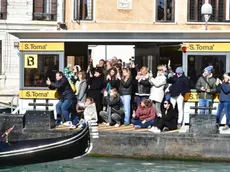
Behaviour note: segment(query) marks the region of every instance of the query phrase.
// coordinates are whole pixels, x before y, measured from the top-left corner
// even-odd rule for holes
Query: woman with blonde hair
[[[151,85],[150,95],[149,99],[151,99],[156,108],[158,115],[162,114],[161,109],[161,104],[163,100],[164,96],[164,89],[167,82],[166,83],[166,78],[164,74],[164,69],[163,71],[164,66],[162,65],[160,65],[156,68],[158,69],[157,76],[155,78],[151,77],[149,81]]]
[[[132,88],[132,77],[129,69],[127,68],[123,68],[122,71],[122,76],[120,80],[120,84],[119,91],[122,101],[125,116],[124,119],[124,123],[125,125],[129,125],[130,123],[131,102]]]

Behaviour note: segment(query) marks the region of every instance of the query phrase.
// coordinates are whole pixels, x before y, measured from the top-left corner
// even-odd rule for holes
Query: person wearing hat
[[[100,68],[96,68],[94,72],[94,76],[91,72],[90,75],[90,76],[88,80],[88,97],[92,97],[93,98],[96,105],[97,113],[99,116],[99,113],[102,109],[102,99],[103,95],[102,94],[102,90],[104,87],[104,81],[103,70]]]
[[[225,73],[223,76],[224,78],[222,82],[220,79],[217,79],[217,85],[219,86],[220,90],[220,95],[216,118],[217,124],[220,124],[221,120],[222,112],[224,108],[226,115],[226,124],[223,129],[223,130],[227,130],[229,129],[230,113],[230,73]]]
[[[184,115],[184,96],[189,90],[189,82],[188,78],[184,75],[184,72],[182,67],[177,67],[176,70],[176,74],[173,75],[173,77],[169,78],[168,83],[172,85],[169,87],[169,91],[171,95],[171,96],[170,100],[173,106],[174,109],[176,104],[177,104],[178,110],[178,129],[183,125]]]
[[[204,71],[202,75],[198,80],[196,84],[196,89],[198,93],[199,99],[199,106],[205,107],[209,107],[212,103],[213,97],[216,92],[216,80],[213,76],[212,74],[213,66],[207,66],[204,70]],[[201,109],[200,112],[200,114],[208,114],[209,110],[205,110]]]

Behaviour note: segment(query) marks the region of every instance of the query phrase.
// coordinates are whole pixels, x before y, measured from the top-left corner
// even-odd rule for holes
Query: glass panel
[[[189,55],[188,58],[188,76],[190,80],[190,85],[191,89],[195,89],[195,85],[199,77],[202,75],[204,68],[210,65],[212,65],[214,68],[213,73],[213,77],[222,79],[222,77],[226,69],[226,56],[222,55]]]
[[[197,12],[199,13],[194,15],[198,15],[198,20],[199,22],[203,22],[204,21],[201,14],[201,8],[203,4],[203,0],[198,0],[198,9]]]
[[[173,72],[177,67],[182,66],[182,51],[177,51],[181,48],[178,46],[173,46],[169,47],[161,47],[160,49],[160,53],[159,64],[162,64],[167,65],[170,59],[171,65],[172,70],[173,68]]]
[[[83,56],[67,56],[67,64],[66,63],[65,67],[68,66],[66,65],[71,66],[70,70],[72,70],[75,65],[79,65],[82,69],[83,71],[84,69],[85,63],[85,59],[87,59]]]
[[[190,3],[189,5],[190,9],[189,11],[188,9],[189,14],[189,18],[190,16],[189,20],[195,20],[195,0],[190,0],[189,4]]]
[[[158,11],[158,15],[156,16],[158,16],[157,20],[161,21],[164,20],[164,0],[158,0],[158,5],[157,3]]]
[[[57,19],[57,0],[33,0],[33,20],[41,20],[52,21],[56,21]]]
[[[80,3],[80,7],[79,11],[80,9],[79,18],[81,20],[92,20],[93,18],[93,0],[80,0],[79,5]],[[75,8],[77,8],[77,5],[75,5]]]
[[[219,10],[220,8],[219,13],[219,21],[221,21],[225,22],[225,17],[224,19],[226,11],[225,8],[226,8],[224,2],[224,0],[219,0]]]
[[[229,22],[229,21],[225,19],[226,14],[226,1],[228,0],[210,0],[209,2],[212,6],[213,12],[210,18],[209,22]],[[198,22],[204,22],[204,18],[201,13],[201,8],[204,2],[204,0],[189,0],[188,11],[189,19],[188,19],[189,21]]]
[[[38,57],[37,68],[24,68],[24,86],[27,87],[46,87],[46,81],[48,77],[52,82],[55,81],[55,75],[58,70],[59,72],[59,56],[57,55],[52,55],[48,54],[44,55],[45,54],[39,54]]]
[[[174,0],[157,0],[157,21],[166,22],[173,22],[174,20]]]

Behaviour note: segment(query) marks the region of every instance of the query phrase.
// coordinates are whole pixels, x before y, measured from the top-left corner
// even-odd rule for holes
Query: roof
[[[80,31],[76,30],[50,31],[45,31],[43,30],[41,31],[10,31],[7,32],[17,37],[22,41],[48,41],[53,42],[51,41],[72,42],[230,42],[230,31],[226,30],[214,30],[216,31],[211,30],[205,31],[206,30],[200,31],[143,31],[122,31],[124,30],[118,31]]]

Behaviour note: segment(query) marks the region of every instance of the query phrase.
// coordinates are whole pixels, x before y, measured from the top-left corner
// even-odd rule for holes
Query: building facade
[[[1,0],[0,3],[0,49],[1,47],[0,56],[0,87],[3,93],[10,92],[8,93],[13,93],[13,92],[18,94],[19,84],[19,39],[8,33],[9,31],[16,30],[20,31],[39,30],[56,30],[57,26],[57,22],[63,22],[64,18],[64,5],[65,5],[63,0],[14,0]]]
[[[185,99],[186,103],[184,112],[186,117],[185,123],[189,122],[189,114],[194,111],[189,109],[198,99],[194,86],[204,67],[208,65],[213,65],[215,70],[214,75],[221,78],[222,74],[226,71],[230,71],[230,39],[229,0],[146,0],[142,1],[138,0],[65,0],[65,23],[67,27],[68,31],[10,31],[10,34],[20,39],[22,46],[20,50],[21,56],[21,76],[20,89],[21,93],[20,97],[22,106],[22,112],[28,109],[33,109],[28,105],[36,99],[42,99],[44,103],[49,99],[53,101],[55,99],[54,94],[49,91],[44,83],[41,79],[47,71],[43,65],[52,71],[63,70],[67,64],[80,65],[86,71],[88,62],[90,56],[95,57],[93,52],[96,47],[104,46],[103,55],[107,51],[106,46],[131,46],[134,50],[135,61],[139,67],[146,66],[150,68],[155,76],[158,64],[167,64],[170,62],[173,69],[181,65],[190,80],[191,93],[186,94]],[[209,2],[213,6],[213,11],[208,24],[208,31],[205,30],[204,16],[201,15],[201,7],[205,2]],[[38,60],[32,68],[24,63],[27,57]],[[35,48],[27,49],[26,44],[33,44]],[[29,79],[32,72],[33,80]],[[61,48],[53,45],[60,44]],[[48,48],[42,48],[47,45]],[[35,47],[41,47],[39,50]]]
[[[66,0],[66,18],[65,20],[69,30],[125,30],[129,31],[133,30],[138,31],[142,30],[145,31],[159,31],[166,30],[170,31],[175,30],[205,30],[203,17],[201,14],[201,7],[205,0],[147,0],[143,1],[135,0],[112,0],[108,1],[100,0]],[[229,12],[229,0],[209,0],[213,8],[213,13],[210,19],[208,28],[211,30],[228,30],[230,25]]]
[[[198,78],[202,73],[205,66],[214,65],[214,73],[215,77],[221,78],[225,71],[230,71],[230,49],[228,45],[230,41],[230,34],[228,31],[230,28],[230,0],[146,0],[142,1],[136,0],[112,0],[108,1],[98,0],[66,0],[66,16],[65,21],[69,30],[84,32],[96,31],[101,32],[111,32],[115,31],[117,33],[114,40],[108,36],[106,41],[106,35],[100,36],[105,42],[109,40],[110,44],[116,45],[125,43],[130,45],[134,45],[136,64],[148,66],[155,75],[157,64],[166,64],[170,61],[173,69],[179,66],[183,67],[186,75],[190,78],[190,86],[193,91],[185,96],[188,102],[185,106],[185,113],[189,114],[191,111],[189,107],[199,98],[195,92],[195,84]],[[208,31],[205,31],[205,19],[201,12],[201,8],[204,3],[211,3],[213,11],[208,22]],[[125,40],[128,32],[134,33],[129,36],[130,40]],[[122,34],[124,38],[123,41],[119,40]],[[146,37],[141,36],[142,33],[146,33]],[[185,47],[182,52],[182,46]],[[104,43],[98,43],[99,45]]]
[[[141,2],[138,0],[112,0],[108,1],[98,0],[66,0],[66,6],[65,21],[69,30],[80,31],[86,31],[111,32],[115,31],[123,33],[125,36],[125,32],[159,32],[163,31],[166,33],[161,35],[163,40],[157,41],[151,41],[147,40],[144,44],[134,39],[136,35],[133,35],[133,41],[126,43],[135,47],[134,49],[137,63],[141,65],[147,65],[153,72],[156,72],[156,64],[167,64],[170,59],[173,67],[175,68],[178,66],[190,67],[190,69],[186,69],[186,74],[190,75],[191,71],[197,71],[197,76],[188,76],[192,78],[191,86],[194,88],[195,81],[205,65],[212,64],[218,64],[217,71],[219,78],[226,69],[222,64],[225,64],[228,59],[214,54],[210,59],[198,53],[204,53],[210,51],[216,52],[214,51],[216,50],[202,49],[203,46],[210,46],[205,44],[200,44],[202,50],[199,50],[197,54],[192,50],[195,55],[186,56],[187,65],[183,64],[183,54],[181,50],[181,46],[184,42],[178,39],[172,38],[175,31],[189,32],[192,31],[200,33],[205,31],[205,26],[204,17],[201,13],[201,7],[206,1],[212,5],[213,11],[208,23],[208,30],[219,32],[230,30],[230,0],[150,0],[146,0]],[[193,41],[197,38],[190,35],[183,34],[191,40],[185,40],[193,43],[194,48],[200,45]],[[94,44],[92,49],[89,44],[89,48],[92,56],[95,55],[91,52],[96,49]],[[121,41],[117,44],[115,39],[114,45],[121,45],[126,41]],[[207,36],[205,39],[199,41],[204,43],[209,41]],[[106,44],[105,46],[105,50],[101,52],[103,55],[106,50]],[[201,63],[201,67],[196,66]]]

